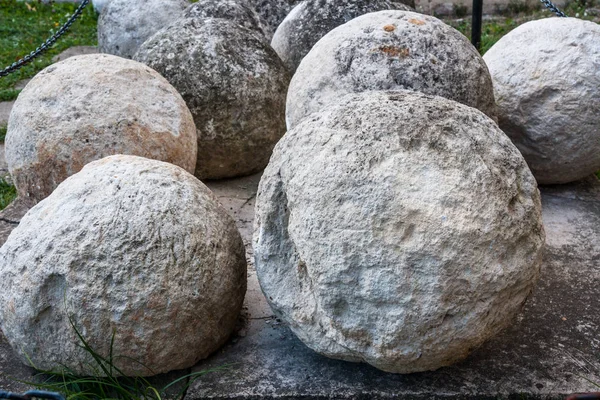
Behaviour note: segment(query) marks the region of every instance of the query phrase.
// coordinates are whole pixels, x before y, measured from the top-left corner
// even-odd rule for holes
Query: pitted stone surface
[[[393,92],[366,92],[346,96],[288,132],[279,142],[261,180],[257,197],[254,242],[255,262],[260,284],[272,309],[308,347],[325,356],[348,361],[365,362],[388,372],[406,373],[438,369],[463,359],[473,350],[511,324],[539,276],[544,239],[539,192],[535,180],[519,152],[491,119],[474,109],[446,99],[409,91]]]
[[[304,57],[321,38],[333,29],[361,15],[377,11],[396,9],[410,11],[410,7],[400,3],[396,3],[386,0],[308,0],[302,2],[293,9],[278,27],[273,37],[271,44],[291,72],[294,72]]]
[[[572,182],[600,170],[600,25],[575,18],[548,18],[523,24],[506,35],[487,52],[484,57],[493,79],[500,126],[522,153],[539,183],[543,184]]]
[[[187,0],[111,0],[104,8],[98,21],[98,46],[101,52],[107,53],[131,59],[139,47],[151,36],[165,26],[181,17],[184,11],[190,4]]]
[[[168,163],[131,156],[112,156],[89,164],[80,172],[66,180],[46,199],[36,205],[23,217],[0,251],[0,277],[6,286],[1,295],[0,325],[6,337],[24,362],[29,358],[40,369],[59,369],[64,366],[79,374],[99,374],[93,370],[90,355],[82,349],[69,320],[75,325],[92,348],[105,357],[109,356],[111,334],[115,333],[113,352],[115,365],[128,375],[152,375],[191,366],[220,347],[233,331],[246,291],[246,266],[243,243],[234,223],[209,189],[185,170]]]
[[[302,0],[247,0],[254,8],[259,15],[265,28],[265,33],[268,39],[270,40],[279,25],[285,18],[295,5],[299,4]]]
[[[184,14],[184,19],[189,17],[198,19],[213,18],[221,18],[230,20],[249,29],[252,29],[264,34],[264,30],[260,18],[249,3],[245,0],[201,0],[187,8]]]
[[[181,93],[194,117],[198,140],[198,159],[195,175],[201,179],[217,179],[251,174],[264,168],[268,162],[273,146],[285,132],[285,98],[289,81],[289,75],[283,63],[261,34],[243,27],[229,20],[214,18],[204,19],[184,18],[160,31],[145,43],[134,57],[159,72]]]
[[[48,67],[35,76],[20,94],[12,110],[8,125],[5,150],[8,167],[20,196],[29,197],[38,201],[49,195],[64,179],[80,170],[89,162],[114,154],[131,154],[173,163],[191,172],[195,170],[197,142],[193,118],[184,101],[174,87],[155,71],[138,62],[104,54],[73,57]]]
[[[464,35],[434,17],[406,11],[381,11],[361,16],[331,31],[321,39],[303,59],[292,80],[288,94],[286,116],[288,129],[295,127],[304,117],[330,104],[334,104],[345,94],[370,90],[409,89],[448,98],[478,109],[491,117],[495,118],[495,105],[491,78],[483,59]]]

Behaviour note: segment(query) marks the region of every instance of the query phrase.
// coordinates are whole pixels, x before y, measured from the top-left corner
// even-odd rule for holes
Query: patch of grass
[[[4,179],[0,178],[0,210],[2,210],[8,206],[17,196],[16,188],[12,185],[5,181]]]
[[[506,18],[496,21],[485,21],[482,27],[482,33],[480,53],[483,55],[503,36],[518,26],[523,22],[510,18]],[[457,22],[451,21],[446,21],[452,26],[470,39],[471,37],[471,19],[466,19]]]
[[[59,29],[62,25],[75,10],[78,5],[71,3],[65,3],[43,4],[37,1],[0,0],[0,54],[0,70],[28,54]],[[18,93],[14,87],[21,80],[32,77],[38,72],[52,63],[52,58],[69,47],[83,45],[97,45],[96,27],[97,21],[97,16],[91,4],[85,8],[81,17],[74,23],[69,31],[43,55],[38,58],[18,71],[0,79],[0,102],[14,99]]]
[[[7,131],[7,126],[5,125],[0,125],[0,143],[3,143],[5,140],[6,135]]]
[[[95,374],[103,377],[85,377],[79,376],[66,368],[59,372],[53,371],[42,371],[36,378],[37,382],[21,382],[41,390],[61,393],[68,400],[102,400],[106,399],[141,400],[161,400],[166,397],[183,398],[185,392],[192,383],[208,373],[227,370],[227,366],[191,373],[174,380],[161,388],[157,388],[147,379],[143,377],[126,377],[120,369],[116,367],[114,361],[118,357],[113,355],[115,331],[110,339],[110,349],[108,357],[104,357],[96,352],[85,339],[75,325],[73,319],[68,319],[79,341],[79,346],[89,354],[94,362],[88,367],[96,372]],[[35,368],[34,364],[30,361],[31,365]],[[178,387],[178,391],[173,393]]]

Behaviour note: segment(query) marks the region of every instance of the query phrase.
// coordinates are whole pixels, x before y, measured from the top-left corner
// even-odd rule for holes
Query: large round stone
[[[321,38],[333,29],[361,15],[377,11],[397,9],[409,11],[410,7],[403,4],[395,4],[388,0],[308,0],[302,2],[292,10],[278,27],[273,37],[271,44],[291,72],[294,72],[304,57]]]
[[[20,195],[30,197],[38,201],[49,195],[64,179],[80,170],[89,162],[114,154],[131,154],[173,163],[193,173],[196,164],[197,142],[193,118],[184,101],[176,90],[157,72],[140,63],[105,54],[95,54],[73,57],[48,67],[35,76],[20,94],[12,110],[8,123],[5,152],[9,170]]]
[[[523,24],[505,36],[486,53],[484,57],[493,79],[495,96],[498,104],[498,117],[500,126],[521,151],[538,182],[542,184],[563,183],[575,181],[600,170],[600,25],[575,18],[549,18]]]
[[[196,18],[200,19],[211,18],[221,18],[233,21],[244,27],[257,31],[264,35],[262,23],[259,16],[246,0],[201,0],[186,9],[184,13],[184,18]]]
[[[230,20],[215,18],[202,19],[189,17],[182,19],[160,31],[145,43],[134,57],[158,71],[181,93],[193,115],[197,130],[198,142],[198,159],[195,176],[202,179],[217,179],[251,174],[264,168],[267,164],[274,145],[285,132],[285,98],[289,81],[289,75],[283,63],[261,34],[253,30],[247,29]]]
[[[483,59],[464,35],[436,18],[408,11],[382,11],[363,15],[331,31],[321,39],[303,59],[291,82],[288,94],[286,116],[289,130],[297,125],[304,117],[330,104],[335,104],[344,94],[369,90],[396,89],[409,89],[443,97],[477,108],[491,117],[495,117],[495,105],[491,78]]]
[[[264,293],[274,311],[308,347],[326,356],[349,361],[366,362],[387,372],[406,373],[436,369],[464,359],[472,350],[510,324],[525,301],[539,275],[544,236],[539,195],[535,180],[519,152],[493,121],[479,111],[443,98],[408,91],[382,92],[350,94],[289,131],[278,144],[259,186],[256,210],[254,246],[257,273]]]
[[[234,223],[209,189],[185,170],[170,164],[138,157],[118,155],[93,162],[61,184],[52,194],[29,211],[14,230],[0,251],[0,276],[4,288],[0,293],[0,326],[12,347],[27,364],[29,359],[39,368],[58,370],[65,367],[81,375],[95,375],[99,373],[90,355],[82,348],[72,324],[95,351],[106,358],[111,354],[110,343],[114,331],[113,362],[126,375],[145,376],[190,367],[216,350],[225,342],[233,330],[242,305],[246,287],[246,266],[244,246]]]
[[[160,29],[181,17],[184,11],[190,4],[187,0],[111,0],[104,8],[98,22],[98,46],[101,52],[112,54],[131,59],[139,46]]]

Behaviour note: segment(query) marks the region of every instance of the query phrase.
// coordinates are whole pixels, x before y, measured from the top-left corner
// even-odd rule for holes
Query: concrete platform
[[[600,183],[595,177],[570,185],[542,187],[543,214],[547,237],[547,246],[541,279],[532,297],[510,328],[478,349],[466,360],[460,364],[433,372],[405,375],[383,373],[367,365],[331,360],[316,354],[306,347],[273,316],[260,290],[253,265],[251,243],[253,209],[260,174],[245,178],[207,183],[235,219],[244,239],[249,263],[249,285],[238,331],[225,347],[192,370],[197,371],[218,366],[228,366],[227,371],[207,374],[188,389],[185,399],[389,399],[564,399],[569,393],[599,390],[592,382],[600,383]],[[33,371],[19,364],[4,339],[0,335],[0,388],[19,391],[27,387],[14,383],[14,379],[29,380]],[[0,218],[18,221],[28,205],[20,201],[0,214]],[[8,231],[16,225],[0,221],[0,244],[4,242]],[[177,371],[171,377],[184,374],[189,371]]]

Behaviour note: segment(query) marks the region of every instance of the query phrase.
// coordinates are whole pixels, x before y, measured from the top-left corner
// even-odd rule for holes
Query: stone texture
[[[107,53],[131,59],[139,47],[151,36],[165,26],[181,17],[184,11],[190,4],[187,0],[111,0],[105,7],[98,21],[98,46],[101,52]]]
[[[369,90],[394,89],[409,89],[448,98],[478,109],[494,119],[495,105],[491,78],[483,59],[465,36],[436,18],[406,11],[381,11],[361,16],[331,31],[318,42],[303,60],[292,79],[288,93],[286,116],[288,129],[292,129],[306,116],[330,104],[335,104],[344,94]]]
[[[99,374],[91,366],[90,355],[81,349],[69,319],[77,327],[90,346],[107,358],[109,354],[111,334],[115,332],[113,352],[115,365],[128,375],[152,375],[191,366],[220,347],[233,331],[246,290],[246,267],[243,243],[234,223],[209,189],[185,170],[168,163],[131,156],[118,155],[93,162],[61,184],[49,197],[32,208],[22,219],[0,251],[0,277],[8,289],[1,292],[0,322],[5,336],[25,363],[27,355],[40,369],[59,369],[64,366],[80,374]]]
[[[93,54],[98,54],[98,48],[94,46],[74,46],[65,50],[59,54],[53,57],[52,61],[55,63],[66,60],[68,58],[75,56]]]
[[[511,324],[538,279],[544,239],[539,193],[535,181],[521,155],[493,121],[479,111],[444,98],[408,91],[392,92],[365,92],[348,96],[289,131],[278,144],[261,181],[257,198],[254,243],[256,267],[261,287],[274,311],[308,347],[327,357],[370,364],[383,371],[405,373],[432,370],[463,360],[470,352]]]
[[[263,25],[265,29],[265,33],[268,39],[270,40],[280,23],[284,20],[287,15],[295,6],[301,2],[301,0],[247,0],[254,8],[260,17]]]
[[[260,18],[250,4],[245,0],[201,0],[187,8],[184,14],[184,18],[195,18],[199,19],[212,18],[223,18],[234,22],[249,29],[255,30],[264,35],[264,30]]]
[[[275,144],[285,132],[285,98],[289,81],[289,75],[283,63],[261,34],[224,19],[211,19],[184,18],[160,31],[145,43],[134,57],[159,72],[181,93],[194,117],[198,139],[198,159],[195,176],[202,179],[216,179],[251,174],[265,167]]]
[[[278,27],[273,37],[271,44],[291,72],[294,72],[304,57],[321,38],[333,29],[361,15],[377,11],[396,9],[410,11],[410,7],[403,4],[395,4],[388,0],[308,0],[302,2],[293,9]]]
[[[59,183],[91,161],[115,154],[129,154],[142,156],[172,163],[193,173],[195,167],[197,142],[193,117],[178,92],[159,74],[143,64],[110,55],[100,54],[74,57],[48,67],[35,76],[19,96],[11,112],[6,139],[6,157],[9,169],[20,196],[29,197],[39,201],[49,195]]]
[[[600,169],[600,45],[600,25],[575,18],[549,18],[523,24],[505,36],[487,52],[484,58],[492,75],[500,126],[522,152],[539,184],[564,183],[578,180]]]
[[[102,13],[103,10],[106,5],[110,0],[92,0],[92,3],[95,11],[99,13]]]

